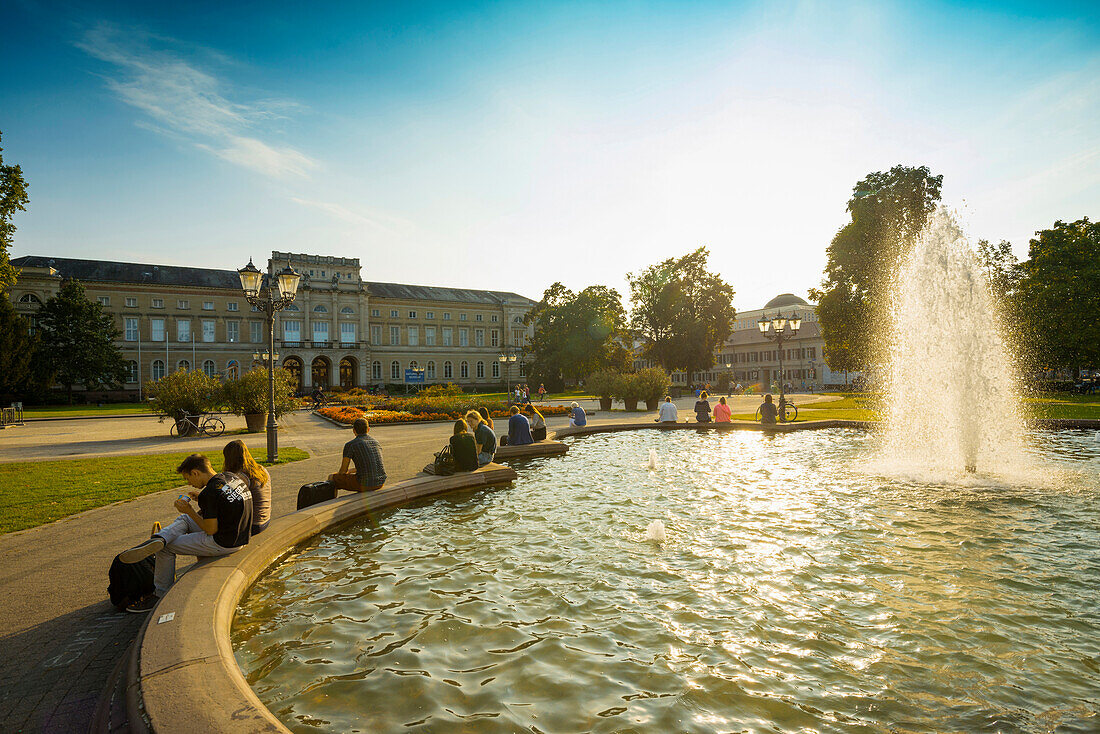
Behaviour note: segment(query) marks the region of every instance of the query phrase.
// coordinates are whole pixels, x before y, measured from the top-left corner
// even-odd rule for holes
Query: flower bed
[[[466,411],[462,410],[448,411],[430,411],[414,412],[410,409],[400,410],[347,405],[322,407],[318,412],[331,419],[344,424],[350,424],[359,417],[365,417],[374,425],[421,421],[452,421],[461,418]],[[564,415],[569,413],[567,406],[551,406],[538,411],[544,415]],[[511,414],[503,408],[490,409],[490,415],[495,419],[505,419]]]

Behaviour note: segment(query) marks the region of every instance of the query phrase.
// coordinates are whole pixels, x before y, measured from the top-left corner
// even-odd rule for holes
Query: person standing
[[[545,397],[547,392],[544,384],[540,382],[540,388],[539,386],[538,394],[540,402],[545,402]]]
[[[357,492],[378,490],[382,487],[387,478],[383,463],[379,443],[369,435],[369,422],[364,418],[357,418],[353,424],[354,438],[345,444],[342,455],[342,463],[339,471],[329,476],[329,481],[333,481],[338,489]],[[350,465],[354,463],[354,471],[349,471]]]
[[[662,423],[676,423],[678,420],[678,413],[676,405],[672,401],[671,396],[666,396],[664,401],[659,407],[657,422]]]

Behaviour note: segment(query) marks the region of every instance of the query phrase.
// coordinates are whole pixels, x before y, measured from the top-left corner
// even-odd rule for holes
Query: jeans
[[[156,535],[164,540],[166,544],[164,549],[156,553],[154,579],[155,593],[162,598],[175,579],[176,555],[189,555],[198,557],[219,556],[228,555],[237,551],[240,547],[226,548],[218,544],[211,535],[206,534],[189,515],[180,514],[171,524],[164,528]]]
[[[482,452],[478,454],[478,463],[479,467],[487,465],[493,461],[494,455],[489,453]]]

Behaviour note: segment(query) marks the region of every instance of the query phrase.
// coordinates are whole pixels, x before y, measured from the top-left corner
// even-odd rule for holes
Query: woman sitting
[[[497,441],[494,431],[477,410],[469,410],[465,416],[465,421],[472,432],[476,445],[478,467],[483,466],[492,462],[497,448]]]
[[[547,430],[545,420],[541,414],[532,404],[528,403],[524,407],[523,411],[530,423],[532,437],[535,442],[545,440],[547,436]]]
[[[501,446],[509,445],[514,446],[531,444],[533,441],[530,424],[526,416],[521,413],[520,409],[517,405],[513,405],[510,410],[510,415],[508,425],[508,435],[501,438]]]
[[[698,423],[707,423],[711,422],[711,406],[708,400],[708,395],[706,391],[702,391],[699,395],[699,399],[695,404],[694,409],[696,413]]]
[[[586,413],[575,401],[571,403],[571,409],[569,423],[570,427],[581,427],[586,425]]]
[[[731,410],[727,403],[726,397],[721,397],[718,405],[715,406],[713,413],[715,422],[722,423],[727,423],[731,422]]]
[[[450,438],[450,449],[456,471],[475,471],[478,467],[478,453],[474,436],[468,432],[466,422],[460,419],[455,421],[453,434]]]
[[[243,442],[238,439],[230,442],[223,448],[223,471],[230,472],[238,475],[248,484],[252,498],[252,518],[251,535],[255,535],[263,531],[269,525],[271,514],[271,485],[269,473],[256,462]]]

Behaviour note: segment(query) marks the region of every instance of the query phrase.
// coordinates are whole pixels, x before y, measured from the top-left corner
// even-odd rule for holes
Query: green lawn
[[[856,420],[880,420],[882,416],[875,408],[877,399],[869,394],[858,394],[847,396],[838,401],[801,405],[797,394],[791,400],[800,409],[796,422],[839,419]],[[1024,403],[1024,414],[1026,418],[1047,419],[1100,419],[1100,399],[1096,396],[1059,395],[1048,398],[1025,398]],[[755,414],[733,415],[733,419],[754,420]]]
[[[180,476],[173,471],[190,452],[127,456],[111,456],[83,459],[6,463],[0,464],[0,533],[12,532],[44,524],[93,508],[183,485]],[[308,453],[293,447],[280,447],[278,465],[310,458]],[[217,468],[221,457],[212,457]]]
[[[65,417],[70,417],[141,414],[153,412],[147,403],[110,403],[99,406],[94,405],[52,406],[26,407],[24,411],[24,418]]]

